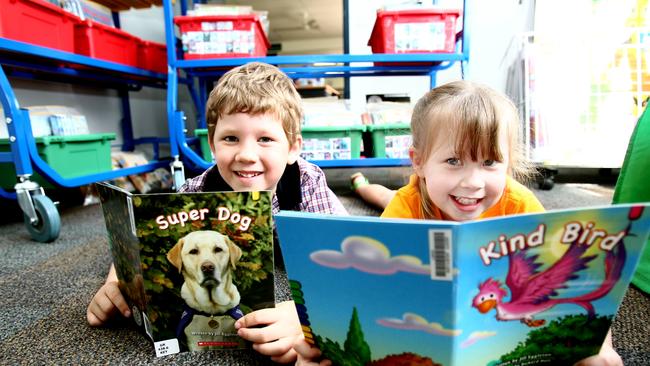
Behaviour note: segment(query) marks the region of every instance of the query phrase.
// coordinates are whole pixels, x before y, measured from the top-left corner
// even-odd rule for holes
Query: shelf
[[[107,7],[113,11],[117,11],[128,10],[132,8],[140,9],[144,8],[148,8],[152,6],[162,6],[162,0],[94,0],[94,2]]]
[[[20,69],[31,70],[36,70],[50,74],[60,74],[68,77],[89,78],[94,75],[100,78],[116,81],[121,80],[125,83],[129,82],[164,88],[167,80],[167,75],[152,72],[147,70],[112,62],[75,54],[58,50],[3,38],[0,38],[0,64]]]

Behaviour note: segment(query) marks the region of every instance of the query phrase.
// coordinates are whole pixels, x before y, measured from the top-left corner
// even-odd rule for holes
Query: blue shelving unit
[[[456,53],[408,54],[378,54],[358,55],[346,54],[298,55],[286,55],[261,57],[204,59],[200,60],[183,60],[177,58],[175,28],[173,21],[174,14],[171,0],[163,0],[169,70],[167,84],[168,89],[167,100],[168,123],[171,134],[172,152],[175,162],[172,166],[175,181],[182,182],[184,175],[182,169],[181,156],[188,159],[197,166],[204,169],[211,165],[190,147],[185,136],[184,113],[178,109],[178,85],[179,75],[182,70],[188,78],[198,80],[195,85],[199,85],[199,98],[193,97],[198,111],[204,112],[207,92],[205,80],[214,80],[224,73],[224,69],[241,65],[248,62],[258,61],[276,65],[292,78],[309,77],[324,77],[393,76],[429,76],[431,88],[436,85],[437,72],[448,68],[457,63],[466,63],[469,59],[469,41],[467,24],[463,10],[463,19],[464,29],[457,41]],[[333,160],[312,161],[322,167],[360,167],[409,165],[409,159],[367,158],[365,159]],[[367,66],[368,62],[423,63],[418,65],[400,66]],[[186,15],[188,5],[186,0],[180,0],[181,15]],[[205,116],[200,112],[198,126],[205,128]],[[316,63],[328,63],[336,66],[312,66]],[[357,67],[356,63],[367,63]]]
[[[27,111],[21,108],[10,81],[17,78],[54,81],[68,83],[87,83],[117,90],[122,100],[123,115],[121,128],[124,142],[122,149],[127,151],[140,144],[153,144],[156,153],[160,143],[168,143],[169,139],[156,137],[133,139],[129,100],[129,92],[145,87],[167,88],[167,76],[142,69],[4,38],[0,38],[0,97],[8,129],[10,152],[0,152],[0,162],[13,163],[17,176],[14,191],[0,190],[0,197],[17,200],[24,214],[26,227],[35,240],[43,242],[54,241],[59,235],[60,220],[57,209],[41,187],[30,179],[35,169],[42,176],[57,186],[64,187],[75,187],[128,175],[149,172],[157,168],[169,165],[169,160],[158,160],[158,156],[146,165],[103,172],[70,178],[64,178],[39,156]],[[184,79],[175,79],[182,84]]]

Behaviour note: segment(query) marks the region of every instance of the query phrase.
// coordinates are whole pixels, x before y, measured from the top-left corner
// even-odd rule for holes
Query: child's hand
[[[320,349],[306,342],[303,337],[298,337],[294,344],[294,349],[297,354],[297,359],[296,366],[329,366],[333,363],[329,360],[324,360],[320,359],[321,353]]]
[[[107,281],[97,292],[88,306],[87,311],[87,320],[90,326],[99,326],[103,325],[118,312],[124,316],[129,317],[131,313],[128,305],[121,293],[119,289],[117,281]]]
[[[118,285],[118,279],[114,265],[111,265],[107,278],[103,286],[96,293],[87,308],[87,320],[90,326],[99,326],[103,325],[107,322],[114,316],[116,312],[120,312],[125,317],[129,317],[131,313],[128,305],[120,291]]]
[[[576,363],[574,366],[623,366],[623,361],[619,355],[613,347],[612,339],[611,328],[610,328],[598,354],[595,355],[582,360]]]
[[[239,336],[254,343],[253,348],[258,352],[264,355],[270,356],[274,362],[283,363],[288,363],[296,361],[296,353],[293,349],[293,345],[295,340],[302,332],[293,300],[276,304],[277,307],[258,310],[250,313],[239,319],[235,324]]]

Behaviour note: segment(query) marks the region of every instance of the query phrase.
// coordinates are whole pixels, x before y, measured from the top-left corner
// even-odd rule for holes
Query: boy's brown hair
[[[517,109],[508,97],[486,86],[468,81],[461,80],[442,85],[433,89],[423,96],[415,105],[411,120],[411,128],[413,139],[413,147],[425,161],[438,141],[438,135],[450,136],[454,144],[454,148],[459,158],[475,161],[480,154],[484,159],[502,161],[505,154],[509,157],[508,172],[513,178],[524,181],[531,177],[533,170],[524,153],[523,140],[520,133],[520,121]],[[509,151],[500,151],[499,136],[505,132],[509,147]],[[420,181],[420,191],[423,196],[423,203],[429,201],[425,183]],[[430,217],[428,204],[422,206],[424,217]]]
[[[230,70],[221,77],[209,95],[206,106],[206,117],[208,128],[208,137],[211,141],[219,119],[226,115],[241,113],[256,115],[270,113],[282,122],[284,130],[290,145],[294,144],[300,132],[302,117],[301,99],[291,79],[276,67],[265,63],[257,62],[251,62]]]

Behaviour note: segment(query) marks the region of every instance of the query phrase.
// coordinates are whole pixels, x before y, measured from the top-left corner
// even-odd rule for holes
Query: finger
[[[320,349],[311,345],[306,341],[305,341],[304,337],[299,337],[294,343],[293,347],[296,352],[302,357],[306,359],[314,359],[320,357],[321,353]]]
[[[289,351],[282,355],[277,357],[272,355],[271,360],[277,363],[284,363],[284,364],[288,363],[292,363],[296,361],[297,357],[297,356],[296,352],[292,349],[289,350]]]
[[[257,343],[253,344],[253,348],[258,352],[265,355],[274,357],[278,357],[288,352],[293,350],[294,337],[284,337],[271,342],[261,343]],[[293,353],[295,357],[295,352],[293,352]]]
[[[106,293],[107,296],[115,308],[125,317],[129,317],[131,314],[129,306],[127,302],[126,302],[117,285],[107,286]]]
[[[267,308],[258,310],[252,312],[239,319],[235,324],[235,329],[244,328],[248,328],[261,325],[265,325],[273,323],[277,321],[279,317],[278,310],[275,308]]]

